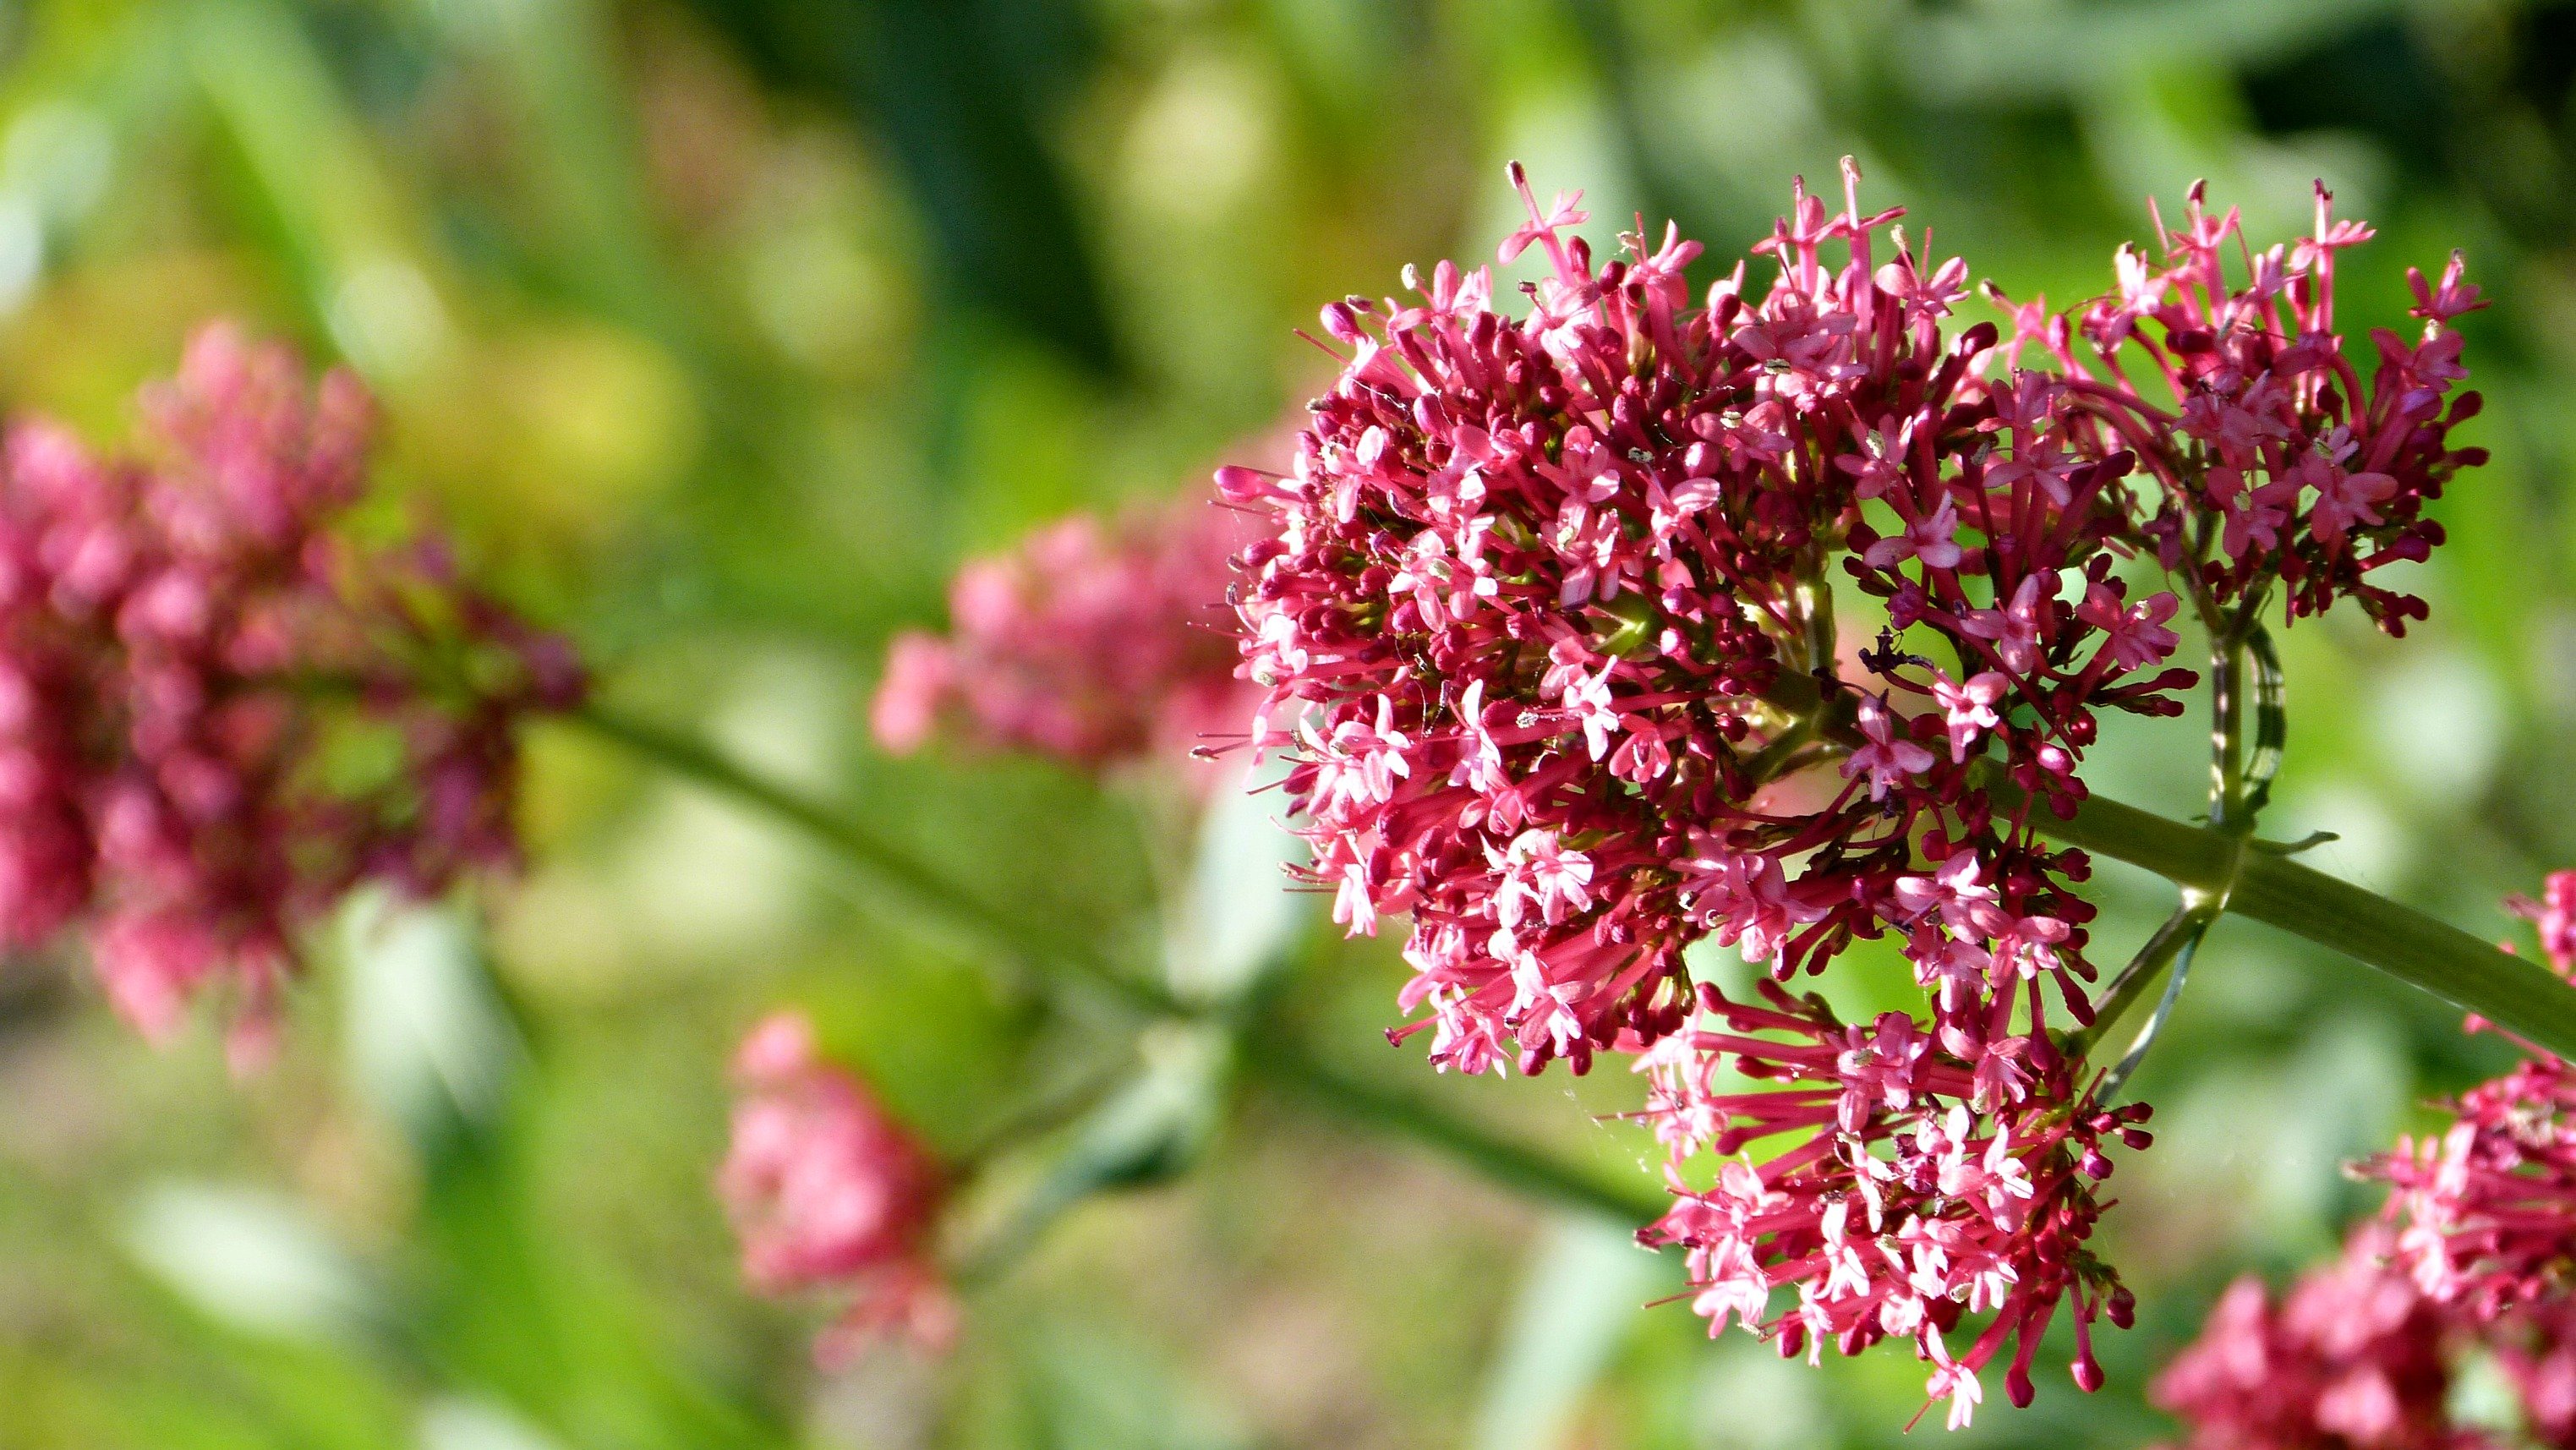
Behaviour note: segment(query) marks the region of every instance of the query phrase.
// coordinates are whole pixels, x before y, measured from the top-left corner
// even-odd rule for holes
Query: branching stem
[[[844,814],[745,768],[693,738],[590,704],[567,717],[570,723],[673,774],[775,816],[807,833],[889,896],[942,925],[965,932],[1013,954],[1049,982],[1067,981],[1049,969],[1070,971],[1070,984],[1152,1018],[1205,1017],[1206,1011],[1127,971],[1089,945],[998,907]],[[1241,1033],[1242,1061],[1273,1087],[1361,1127],[1426,1145],[1495,1182],[1539,1200],[1637,1223],[1658,1218],[1670,1202],[1659,1192],[1616,1187],[1453,1113],[1354,1077],[1321,1061],[1274,1023],[1254,1022]]]

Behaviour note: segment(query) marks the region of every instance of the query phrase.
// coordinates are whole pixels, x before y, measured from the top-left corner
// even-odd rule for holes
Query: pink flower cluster
[[[2489,1317],[2566,1292],[2576,1267],[2576,1079],[2562,1060],[2541,1055],[2462,1095],[2451,1104],[2456,1119],[2444,1133],[2418,1142],[2402,1140],[2396,1151],[2372,1162],[2369,1172],[2393,1185],[2392,1208],[2405,1222],[2399,1253],[2425,1292],[2445,1302],[2460,1302]]]
[[[2423,293],[2421,342],[2379,338],[2380,369],[2364,391],[2331,328],[2334,255],[2369,233],[2320,212],[2316,237],[2257,255],[2194,193],[2181,231],[2158,229],[2163,261],[2122,253],[2119,291],[2070,318],[2007,303],[2013,329],[1951,324],[1969,275],[1860,208],[1850,167],[1839,212],[1802,188],[1760,252],[1778,275],[1757,297],[1740,263],[1696,301],[1683,273],[1701,249],[1669,230],[1596,265],[1574,197],[1543,207],[1514,169],[1529,215],[1499,259],[1537,248],[1548,264],[1520,316],[1497,308],[1491,271],[1441,265],[1406,298],[1336,302],[1322,321],[1349,356],[1300,439],[1290,473],[1221,469],[1221,492],[1276,516],[1276,534],[1245,551],[1239,604],[1246,674],[1266,689],[1252,743],[1290,754],[1287,790],[1338,918],[1354,933],[1409,915],[1407,1006],[1441,1067],[1584,1070],[1598,1051],[1735,1052],[1667,1043],[1699,1013],[1682,953],[1710,936],[1781,978],[1822,969],[1854,938],[1897,933],[1930,1000],[1920,1043],[1958,1065],[1967,1136],[2081,1196],[2066,1166],[2095,1145],[2012,1125],[2089,1114],[2079,1068],[2051,1060],[2048,999],[2089,1022],[2085,856],[2044,844],[2031,813],[2073,811],[2101,710],[2177,714],[2174,615],[2257,610],[2276,583],[2303,614],[2347,593],[2393,630],[2412,607],[2364,577],[2437,539],[2419,504],[2479,454],[2444,442],[2475,397],[2439,412],[2459,351],[2446,320],[2476,303],[2454,269]],[[2090,1207],[2026,1219],[2014,1232],[2050,1238],[2019,1296],[1973,1292],[2011,1336],[2095,1272],[2073,1255]],[[1832,617],[1832,570],[1885,605],[1875,646],[1846,654]],[[1991,1329],[1953,1362],[1938,1337],[1908,1328],[1942,1390],[1973,1404],[1973,1372],[2002,1342]],[[1821,1303],[1842,1298],[1825,1258],[1783,1247],[1762,1274]],[[1832,1205],[1827,1175],[1782,1178],[1811,1223]],[[1859,1162],[1854,1132],[1823,1116],[1811,1152]],[[1660,1230],[1715,1264],[1727,1239],[1694,1243],[1687,1211]],[[2182,592],[2133,592],[2129,576],[2153,564]],[[1677,1136],[1677,1176],[1706,1135]]]
[[[915,632],[895,640],[873,709],[873,734],[889,750],[908,754],[944,730],[975,746],[1030,750],[1094,769],[1146,758],[1184,760],[1214,735],[1235,731],[1245,709],[1226,601],[1232,555],[1251,540],[1245,515],[1189,496],[1157,513],[1138,514],[1115,526],[1079,515],[1038,531],[1008,554],[971,561],[955,576],[950,595],[952,634],[946,639]]]
[[[2497,1450],[2508,1444],[2576,1447],[2576,1302],[2562,1288],[2491,1314],[2470,1300],[2439,1298],[2407,1267],[2412,1256],[2389,1226],[2368,1222],[2355,1231],[2338,1261],[2306,1274],[2276,1308],[2251,1275],[2229,1287],[2198,1337],[2154,1382],[2150,1398],[2188,1427],[2182,1450]],[[2458,1420],[2455,1393],[2464,1364],[2485,1356],[2511,1392],[2522,1435],[2516,1438]]]
[[[2034,1396],[2028,1366],[2061,1299],[2074,1296],[2077,1384],[2090,1391],[2103,1380],[2088,1337],[2099,1313],[2126,1327],[2133,1303],[2113,1272],[2085,1248],[2100,1210],[2089,1185],[2111,1173],[2106,1145],[2147,1146],[2145,1105],[2103,1109],[2073,1082],[2079,1067],[2039,1036],[1970,1062],[1943,1051],[1908,1014],[1887,1012],[1867,1026],[1842,1024],[1817,998],[1798,999],[1764,981],[1765,1007],[1729,1001],[1714,986],[1699,987],[1701,1028],[1664,1038],[1641,1061],[1653,1082],[1645,1115],[1679,1164],[1711,1150],[1725,1162],[1705,1192],[1676,1183],[1677,1204],[1642,1240],[1686,1247],[1698,1308],[1716,1332],[1733,1315],[1792,1355],[1805,1346],[1813,1363],[1828,1343],[1849,1356],[1887,1337],[1907,1338],[1934,1367],[1931,1393],[1950,1399],[1950,1426],[1964,1425],[1983,1394],[1975,1369],[2010,1344],[2007,1398],[2022,1407]],[[1971,1343],[1955,1354],[1946,1339],[1969,1313],[1993,1315]],[[1772,1311],[1777,1288],[1794,1288],[1796,1303]],[[1757,1143],[1772,1155],[1757,1164],[1745,1150]]]
[[[2197,1342],[2156,1382],[2155,1399],[2190,1425],[2189,1450],[2328,1450],[2468,1450],[2507,1442],[2452,1421],[2449,1407],[2456,1368],[2472,1354],[2489,1355],[2515,1394],[2526,1434],[2540,1445],[2576,1446],[2576,1186],[2576,1088],[2559,1058],[2538,1052],[2508,1073],[2461,1096],[2449,1130],[2361,1165],[2361,1173],[2393,1185],[2387,1213],[2353,1233],[2341,1261],[2306,1277],[2276,1312],[2251,1278],[2231,1287]],[[2576,871],[2551,875],[2541,900],[2508,903],[2537,924],[2544,954],[2563,976],[2576,966]]]
[[[884,1333],[899,1331],[927,1349],[942,1349],[955,1337],[958,1311],[932,1256],[932,1236],[945,1194],[941,1174],[929,1155],[853,1076],[819,1057],[809,1022],[797,1012],[780,1012],[758,1023],[738,1049],[733,1072],[744,1093],[733,1114],[731,1144],[716,1183],[742,1244],[744,1277],[767,1294],[820,1288],[845,1297],[849,1306],[815,1344],[818,1361],[835,1366]]]
[[[2391,1213],[2403,1223],[2398,1253],[2426,1294],[2486,1319],[2567,1297],[2576,1269],[2576,1074],[2555,1055],[2536,1051],[2507,1073],[2469,1091],[2450,1104],[2455,1119],[2447,1131],[2419,1142],[2401,1139],[2395,1151],[2365,1165],[2365,1172],[2392,1185]],[[2562,977],[2576,967],[2576,870],[2551,874],[2540,902],[2509,903],[2537,924],[2544,955]]]
[[[2307,1274],[2276,1307],[2259,1279],[2249,1275],[2231,1285],[2212,1312],[2199,1339],[2171,1362],[2151,1386],[2152,1401],[2187,1423],[2187,1450],[2463,1450],[2493,1444],[2483,1432],[2453,1426],[2449,1416],[2452,1328],[2441,1310],[2388,1262],[2391,1238],[2374,1225],[2354,1234],[2338,1261]]]
[[[256,1049],[302,930],[363,879],[431,892],[468,867],[515,858],[516,717],[578,700],[584,676],[568,648],[459,585],[433,541],[397,554],[359,550],[332,531],[363,490],[371,405],[353,376],[333,371],[314,389],[293,355],[215,324],[193,338],[176,379],[144,392],[142,444],[134,457],[103,461],[48,422],[13,425],[0,449],[0,940],[26,948],[78,922],[115,1008],[149,1037],[166,1037],[197,992],[222,981],[237,995],[236,1049]]]

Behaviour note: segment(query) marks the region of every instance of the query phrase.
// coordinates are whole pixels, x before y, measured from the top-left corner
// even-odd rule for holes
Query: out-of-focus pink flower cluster
[[[1940,1161],[1951,1107],[2051,1192],[2082,1197],[2068,1122],[2092,1119],[2083,1071],[2050,1045],[2048,997],[2089,1022],[2085,855],[2044,844],[2031,813],[2070,814],[2086,793],[2077,769],[2103,709],[2176,714],[2176,592],[2132,595],[2119,561],[2144,556],[2207,609],[2256,608],[2276,583],[2304,615],[2347,593],[2393,630],[2416,609],[2364,577],[2437,539],[2419,504],[2480,455],[2444,440],[2475,395],[2440,411],[2459,353],[2447,319],[2476,304],[2456,267],[2422,293],[2423,340],[2378,339],[2379,371],[2365,390],[2331,329],[2335,254],[2369,234],[2320,210],[2316,236],[2255,255],[2194,190],[2182,229],[2158,228],[2162,261],[2123,251],[2117,292],[2069,318],[2005,302],[2013,327],[1949,327],[1970,275],[1859,208],[1849,167],[1840,212],[1801,189],[1767,242],[1779,276],[1756,297],[1740,263],[1695,305],[1683,271],[1701,249],[1670,230],[1596,266],[1573,197],[1543,208],[1514,169],[1530,217],[1499,257],[1538,247],[1548,264],[1523,316],[1496,309],[1491,271],[1441,265],[1405,298],[1334,303],[1323,326],[1350,354],[1283,474],[1221,469],[1223,493],[1276,515],[1277,535],[1246,550],[1240,604],[1246,673],[1267,689],[1252,743],[1291,755],[1288,794],[1349,930],[1409,914],[1407,1006],[1439,1065],[1471,1072],[1651,1049],[1668,1084],[1706,1081],[1687,1056],[1743,1051],[1709,1028],[1665,1047],[1699,1015],[1682,952],[1712,935],[1782,978],[1825,967],[1853,938],[1898,933],[1930,1001],[1903,1046],[1957,1063],[1956,1094],[1885,1096]],[[1730,1188],[1690,1189],[1705,1131],[1671,1133],[1680,1206],[1654,1234],[1690,1245],[1721,1307],[1784,1339],[1800,1315],[1749,1313],[1754,1287],[1793,1287],[1846,1348],[1905,1333],[1964,1417],[1979,1368],[2080,1284],[2079,1319],[2111,1300],[2109,1271],[2076,1256],[2091,1202],[2019,1221],[2030,1270],[2008,1286],[1938,1259],[1911,1300],[1815,1248],[1744,1269]],[[1884,1162],[1888,1143],[1819,1113],[1812,1142],[1761,1172],[1786,1221],[1819,1226],[1838,1201],[1811,1161]],[[1834,568],[1885,603],[1888,627],[1846,679],[1829,600]],[[1998,1324],[1953,1359],[1926,1307],[1936,1298],[1995,1309]],[[1658,1110],[1727,1120],[1756,1110],[1667,1091]],[[1881,1047],[1855,1041],[1853,1074],[1878,1073]]]
[[[2188,1424],[2187,1450],[2466,1450],[2491,1443],[2483,1432],[2455,1427],[2449,1417],[2451,1325],[2438,1307],[2388,1262],[2392,1236],[2372,1224],[2353,1236],[2339,1260],[2305,1275],[2276,1307],[2259,1279],[2249,1275],[2232,1284],[2213,1311],[2199,1339],[2168,1366],[2151,1387],[2153,1401]]]
[[[2562,1060],[2537,1050],[2529,1060],[2456,1100],[2450,1129],[2360,1165],[2360,1173],[2392,1184],[2386,1215],[2356,1230],[2339,1262],[2306,1276],[2276,1312],[2251,1278],[2230,1288],[2196,1344],[2170,1366],[2155,1386],[2155,1400],[2190,1426],[2189,1450],[2327,1450],[2468,1450],[2507,1442],[2451,1420],[2451,1391],[2459,1364],[2474,1354],[2489,1355],[2514,1393],[2527,1436],[2543,1446],[2576,1447],[2576,1158],[2575,1093]],[[2562,976],[2576,968],[2576,870],[2550,875],[2541,901],[2509,903],[2537,924],[2544,955]]]
[[[819,1290],[847,1299],[847,1307],[814,1345],[818,1360],[833,1367],[882,1334],[899,1332],[928,1350],[944,1349],[956,1334],[958,1311],[933,1258],[933,1236],[944,1195],[942,1176],[929,1154],[853,1076],[818,1056],[810,1023],[798,1013],[780,1012],[757,1024],[738,1049],[733,1070],[743,1094],[733,1113],[731,1146],[716,1181],[742,1245],[744,1275],[767,1294]]]
[[[873,732],[882,746],[907,754],[943,731],[972,746],[1034,751],[1094,770],[1149,759],[1184,763],[1211,738],[1236,734],[1247,706],[1226,604],[1231,558],[1251,540],[1251,521],[1200,496],[1189,496],[1114,524],[1079,515],[1042,529],[1007,554],[970,561],[950,589],[951,635],[908,633],[895,640],[873,708]]]
[[[256,1051],[302,930],[363,879],[434,891],[467,867],[515,858],[516,718],[577,701],[584,676],[569,648],[462,586],[434,540],[397,552],[361,550],[332,531],[363,491],[372,406],[353,375],[333,370],[315,388],[294,356],[217,323],[194,337],[176,377],[143,393],[143,431],[134,456],[102,460],[49,422],[16,423],[0,448],[0,940],[29,947],[79,924],[114,1006],[148,1037],[167,1037],[195,994],[221,981],[236,994],[235,1049]]]

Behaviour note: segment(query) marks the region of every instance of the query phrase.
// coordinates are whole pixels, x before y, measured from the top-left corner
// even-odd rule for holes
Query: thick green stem
[[[2029,814],[2033,828],[2065,843],[2149,870],[2188,887],[2225,895],[2227,911],[2274,926],[2386,973],[2489,1020],[2527,1041],[2563,1056],[2576,1055],[2576,990],[2542,967],[2413,910],[2216,831],[2195,828],[2095,796],[2066,822],[2041,809]]]
[[[2187,825],[2095,795],[2068,821],[2037,805],[2027,813],[2032,828],[2056,840],[2141,868],[2221,899],[2226,911],[2264,922],[2345,955],[2487,1019],[2527,1041],[2563,1056],[2576,1055],[2576,989],[2536,964],[2394,902],[2326,876],[2243,837]],[[1847,703],[1825,700],[1815,680],[1785,674],[1765,698],[1789,715],[1817,715],[1831,733]],[[2013,808],[2021,794],[1995,770],[1983,779],[2005,809]]]

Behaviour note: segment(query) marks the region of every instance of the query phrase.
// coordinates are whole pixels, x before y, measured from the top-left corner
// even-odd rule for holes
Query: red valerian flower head
[[[2183,1450],[2472,1450],[2496,1443],[2483,1432],[2454,1426],[2448,1417],[2450,1327],[2442,1310],[2387,1260],[2393,1243],[2386,1232],[2367,1226],[2352,1237],[2339,1260],[2307,1274],[2277,1306],[2252,1275],[2234,1282],[2214,1308],[2199,1338],[2160,1374],[2151,1388],[2152,1401],[2186,1423]]]
[[[1702,985],[1699,1024],[1652,1047],[1640,1063],[1653,1082],[1645,1115],[1669,1150],[1676,1205],[1640,1240],[1686,1247],[1697,1307],[1716,1334],[1733,1317],[1789,1354],[1858,1353],[1884,1339],[1907,1340],[1933,1369],[1930,1394],[1948,1401],[1951,1426],[1965,1423],[1983,1394],[1977,1372],[2009,1347],[2005,1384],[2013,1405],[2031,1402],[2031,1360],[2058,1306],[2072,1296],[2078,1349],[2072,1376],[2088,1392],[2103,1382],[2088,1336],[2098,1314],[2126,1326],[2132,1303],[2114,1271],[2086,1248],[2100,1210],[2093,1185],[2111,1174],[2108,1146],[2147,1147],[2146,1106],[2100,1107],[2075,1078],[2080,1068],[2044,1038],[1996,1039],[1975,1063],[1946,1052],[1914,1018],[1891,1011],[1865,1026],[1840,1022],[1818,997],[1800,999],[1765,981],[1766,1006],[1735,1002]],[[1714,1155],[1714,1182],[1704,1190],[1688,1186],[1705,1153]]]
[[[1713,1317],[1745,1316],[1786,1342],[1909,1337],[1962,1421],[1981,1396],[1976,1371],[2012,1342],[2016,1401],[2038,1324],[2071,1292],[2082,1324],[2123,1299],[2078,1247],[2097,1210],[2077,1182],[2124,1119],[2091,1103],[2049,1022],[2092,1020],[2087,857],[2045,844],[2033,813],[2072,815],[2102,711],[2178,714],[2175,618],[2258,617],[2276,585],[2299,616],[2349,596],[2392,632],[2422,607],[2375,584],[2376,571],[2439,541],[2420,506],[2481,453],[2447,445],[2476,398],[2441,404],[2460,372],[2450,319],[2476,302],[2455,271],[2421,289],[2422,341],[2379,338],[2380,370],[2364,390],[2331,331],[2334,258],[2369,234],[2320,210],[2315,236],[2226,270],[2236,215],[2209,216],[2195,187],[2183,229],[2118,257],[2115,291],[2070,317],[2002,300],[2014,330],[1952,324],[1970,274],[1857,204],[1858,172],[1846,163],[1841,208],[1796,186],[1789,213],[1755,249],[1777,272],[1758,292],[1741,262],[1696,297],[1683,273],[1699,250],[1669,229],[1651,252],[1642,229],[1604,261],[1577,235],[1579,196],[1545,206],[1514,167],[1528,217],[1499,253],[1545,258],[1520,307],[1500,306],[1489,269],[1405,274],[1412,298],[1334,302],[1321,318],[1343,364],[1283,472],[1221,470],[1219,490],[1277,523],[1240,561],[1244,673],[1267,691],[1250,742],[1288,756],[1285,790],[1338,919],[1358,933],[1407,915],[1405,1007],[1443,1069],[1585,1070],[1600,1051],[1641,1052],[1674,1084],[1711,1081],[1715,1058],[1787,1059],[1693,1022],[1697,1003],[1682,953],[1710,937],[1782,980],[1827,967],[1853,939],[1897,935],[1930,1010],[1889,1022],[1944,1086],[1784,1090],[1769,1107],[1668,1087],[1651,1116],[1676,1146],[1678,1207],[1657,1234],[1692,1247]],[[1946,1205],[1917,1219],[1941,1294],[1905,1290],[1919,1245],[1831,1253],[1890,1164],[1909,1174],[2018,1171],[2040,1197],[2027,1215]],[[1764,1170],[1739,1162],[1702,1193],[1687,1159],[1737,1117],[1808,1135]],[[1853,651],[1836,633],[1833,570],[1884,608],[1876,644]],[[1996,1315],[1964,1350],[1950,1342],[1967,1301]],[[1796,1281],[1801,1307],[1767,1318],[1767,1289]],[[1814,1036],[1818,1026],[1786,1011],[1768,1027]],[[1871,1113],[1914,1115],[1870,1139]],[[2128,366],[2164,375],[2141,392]]]
[[[795,1012],[780,1012],[758,1023],[739,1048],[733,1070],[743,1094],[733,1113],[731,1145],[716,1184],[742,1245],[744,1275],[754,1288],[771,1295],[816,1289],[847,1300],[847,1307],[814,1345],[819,1362],[836,1367],[881,1334],[899,1332],[929,1351],[945,1350],[957,1334],[958,1310],[933,1257],[933,1237],[944,1194],[941,1174],[928,1153],[852,1075],[818,1056],[809,1022]]]
[[[1246,708],[1226,602],[1230,558],[1254,536],[1244,514],[1188,496],[1158,511],[1136,513],[1113,525],[1080,515],[1042,529],[1008,553],[967,563],[950,587],[951,634],[908,633],[895,640],[873,709],[874,736],[888,749],[907,754],[944,732],[973,747],[1029,750],[1095,770],[1147,759],[1183,760],[1212,737],[1235,733]]]
[[[255,1053],[301,932],[363,879],[434,892],[467,868],[515,860],[516,719],[578,701],[585,680],[569,648],[459,583],[435,539],[390,552],[360,551],[335,529],[362,491],[372,407],[353,375],[334,370],[313,387],[294,356],[218,323],[192,339],[177,377],[144,392],[142,445],[132,459],[94,460],[64,431],[39,421],[14,425],[0,454],[0,801],[0,935],[25,946],[80,921],[112,1003],[147,1036],[166,1037],[198,991],[221,981],[237,996],[235,1048]]]
[[[2124,250],[2122,291],[2089,304],[2076,331],[2043,317],[2018,318],[2016,346],[2043,346],[2062,368],[2070,402],[2131,443],[2166,495],[2151,528],[2168,570],[2190,561],[2218,602],[2281,585],[2291,617],[2318,614],[2348,596],[2391,635],[2425,615],[2424,603],[2372,580],[2383,565],[2425,559],[2444,534],[2422,511],[2460,469],[2485,463],[2485,449],[2450,447],[2448,432],[2480,411],[2478,393],[2443,401],[2464,373],[2453,318],[2484,306],[2455,252],[2437,290],[2409,269],[2423,331],[2411,341],[2381,329],[2371,334],[2377,364],[2366,387],[2333,327],[2336,254],[2373,238],[2372,227],[2332,217],[2331,194],[2318,184],[2313,232],[2291,248],[2253,252],[2234,208],[2213,217],[2197,184],[2189,193],[2183,227],[2169,230],[2157,219],[2163,261]],[[2219,550],[2185,543],[2187,531],[2219,525]],[[2230,257],[2242,257],[2242,281],[2230,277]],[[2140,369],[2154,379],[2143,391],[2131,378]],[[2178,416],[2150,398],[2180,400]]]
[[[1218,479],[1229,499],[1274,513],[1278,534],[1245,553],[1240,607],[1246,673],[1269,691],[1253,739],[1293,755],[1287,788],[1346,923],[1410,913],[1408,1007],[1426,1008],[1436,1062],[1471,1072],[1512,1062],[1527,1071],[1670,1032],[1690,1009],[1680,951],[1704,935],[1739,943],[1782,975],[1823,966],[1855,935],[1906,934],[1947,1043],[1973,1053],[2000,999],[2038,1013],[2043,985],[2085,1015],[2084,857],[2047,848],[1990,794],[1997,779],[2059,811],[2081,798],[2073,768],[2101,707],[2167,714],[2188,672],[2154,670],[2175,646],[2170,595],[2130,601],[2105,549],[2137,529],[2121,480],[2132,468],[2041,374],[1988,380],[1995,329],[1943,330],[1965,269],[1898,246],[1883,264],[1874,248],[1896,212],[1839,211],[1802,190],[1771,240],[1780,278],[1754,301],[1739,268],[1694,306],[1681,270],[1698,249],[1674,236],[1600,265],[1565,229],[1582,216],[1574,198],[1543,209],[1516,173],[1531,219],[1504,250],[1538,249],[1550,264],[1521,317],[1495,309],[1491,273],[1443,266],[1417,304],[1350,299],[1325,309],[1325,329],[1352,350],[1283,475],[1229,468]],[[1958,676],[1889,641],[1864,687],[1838,680],[1826,567],[1836,562],[1889,602],[1895,626],[1952,643]],[[1584,891],[1530,920],[1512,867],[1529,841],[1583,863]],[[1841,783],[1817,808],[1785,813],[1768,787],[1833,760]],[[1976,898],[1910,894],[1943,867]]]

